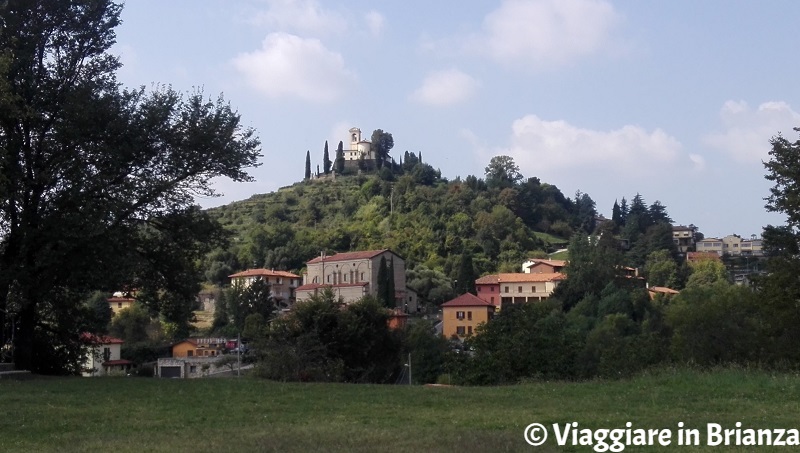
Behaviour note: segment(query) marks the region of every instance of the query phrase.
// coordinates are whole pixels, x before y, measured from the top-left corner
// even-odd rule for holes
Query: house
[[[722,238],[723,248],[723,254],[735,256],[763,256],[762,241],[760,238],[756,238],[754,234],[750,240],[744,239],[737,235],[733,234]]]
[[[675,243],[676,247],[680,253],[686,253],[696,251],[696,246],[695,239],[697,232],[697,228],[693,225],[686,226],[680,225],[673,225],[672,230],[673,242]]]
[[[441,305],[442,313],[442,333],[445,338],[449,338],[456,337],[462,340],[466,337],[474,334],[478,326],[492,319],[496,310],[494,305],[470,293],[466,293]]]
[[[504,273],[488,275],[480,278],[475,281],[477,297],[486,302],[491,304],[499,309],[505,304],[509,304],[540,301],[549,298],[559,283],[567,277],[562,273],[557,272],[553,273]]]
[[[277,271],[260,268],[258,269],[250,269],[230,275],[231,283],[232,287],[248,288],[256,279],[260,279],[270,286],[270,292],[274,299],[277,305],[284,308],[292,305],[296,298],[295,292],[301,281],[301,276],[285,271]]]
[[[109,336],[95,335],[87,333],[83,333],[80,337],[81,342],[88,346],[88,351],[82,366],[82,376],[86,377],[103,376],[115,373],[125,373],[133,367],[134,363],[128,360],[121,359],[121,346],[124,342],[123,340]]]
[[[699,252],[715,253],[719,256],[723,256],[723,240],[716,238],[705,238],[696,242],[696,251]]]
[[[116,296],[116,295],[107,299],[109,306],[113,312],[113,316],[116,316],[122,309],[130,308],[136,301],[134,297]]]
[[[172,357],[214,357],[224,353],[228,339],[222,338],[195,338],[185,340],[177,343],[172,346]]]
[[[667,287],[653,286],[648,288],[648,293],[651,300],[656,298],[655,297],[659,295],[663,295],[666,297],[670,297],[679,294],[679,291]]]
[[[157,363],[156,376],[164,378],[196,378],[213,374],[219,370],[217,363],[224,351],[228,342],[226,338],[196,338],[185,340],[172,345],[172,355],[168,358],[159,358]]]
[[[523,273],[556,273],[561,272],[567,263],[565,260],[535,259],[529,259],[522,264],[522,269]]]
[[[395,306],[407,312],[416,312],[418,307],[417,294],[406,286],[405,260],[389,249],[339,253],[329,256],[323,254],[307,262],[307,269],[303,276],[303,285],[296,289],[297,301],[307,300],[313,295],[326,288],[332,289],[337,297],[341,297],[345,303],[353,302],[367,295],[377,295],[380,263],[382,258],[393,270],[395,290]]]

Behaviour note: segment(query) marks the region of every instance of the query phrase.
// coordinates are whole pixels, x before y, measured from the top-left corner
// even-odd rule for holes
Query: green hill
[[[329,254],[343,251],[390,248],[403,256],[412,268],[421,265],[455,279],[461,254],[471,253],[477,275],[499,271],[517,271],[521,262],[531,255],[555,251],[557,245],[563,245],[572,233],[592,223],[595,214],[594,205],[586,194],[576,202],[564,196],[559,189],[535,178],[512,180],[488,177],[484,180],[474,176],[448,181],[428,164],[415,162],[383,169],[376,174],[330,177],[303,181],[269,194],[258,195],[208,211],[231,233],[230,248],[211,253],[204,262],[208,281],[222,283],[229,273],[247,268],[262,267],[300,272],[305,262],[324,251]],[[582,206],[588,199],[590,210]]]

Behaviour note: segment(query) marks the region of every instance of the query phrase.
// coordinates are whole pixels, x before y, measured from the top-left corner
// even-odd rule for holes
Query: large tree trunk
[[[33,303],[27,302],[20,312],[17,323],[17,334],[14,338],[14,359],[15,367],[20,370],[28,370],[35,371],[36,365],[33,360],[34,339],[36,322],[36,309]]]

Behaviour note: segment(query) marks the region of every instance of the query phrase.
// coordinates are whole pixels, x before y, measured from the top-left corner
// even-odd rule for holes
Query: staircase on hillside
[[[13,363],[0,363],[0,380],[14,379],[18,380],[30,378],[32,376],[30,371],[24,370],[16,370]]]

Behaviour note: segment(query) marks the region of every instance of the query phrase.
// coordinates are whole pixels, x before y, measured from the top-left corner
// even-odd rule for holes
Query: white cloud
[[[343,141],[343,149],[349,149],[349,129],[354,127],[354,122],[349,120],[343,120],[336,122],[331,128],[330,133],[331,140],[329,144],[332,153],[337,148],[339,141]]]
[[[706,165],[705,158],[701,155],[691,153],[688,157],[696,171],[701,171],[705,169],[705,163]]]
[[[638,126],[628,125],[616,130],[600,131],[579,128],[563,121],[545,121],[533,114],[513,121],[509,147],[491,150],[493,155],[503,154],[512,156],[524,174],[550,176],[566,169],[575,174],[591,175],[595,177],[608,178],[625,175],[650,175],[664,171],[669,167],[700,163],[694,158],[682,155],[682,145],[677,140],[660,129],[649,132]]]
[[[729,154],[736,161],[743,163],[757,163],[768,160],[768,154],[770,147],[769,140],[780,132],[786,135],[792,132],[792,128],[800,124],[800,113],[794,111],[787,103],[780,101],[763,102],[756,110],[751,109],[745,101],[729,101],[722,106],[720,114],[724,130],[720,132],[715,132],[707,135],[703,141],[708,145]]]
[[[250,85],[268,97],[279,97],[284,96],[295,97],[313,102],[330,102],[341,98],[349,85],[355,80],[355,76],[346,67],[342,56],[338,53],[328,50],[318,39],[304,39],[294,35],[283,33],[271,33],[264,39],[261,49],[247,53],[243,53],[234,58],[232,62],[234,66],[245,78]]]
[[[337,12],[325,9],[315,0],[268,0],[268,9],[254,14],[250,21],[257,24],[264,25],[282,31],[293,31],[316,36],[337,32],[343,32],[347,27],[347,22],[343,16]]]
[[[505,0],[499,8],[486,16],[483,23],[483,31],[474,41],[469,42],[469,47],[489,56],[501,63],[536,67],[560,65],[578,58],[598,52],[612,44],[611,32],[622,19],[607,0]]]
[[[434,72],[428,75],[424,80],[421,87],[416,90],[411,96],[414,101],[429,105],[440,106],[450,105],[465,101],[474,94],[480,84],[471,76],[457,69],[451,69]]]
[[[373,36],[379,36],[383,29],[385,23],[385,19],[383,15],[376,11],[372,10],[363,15],[368,27]]]

